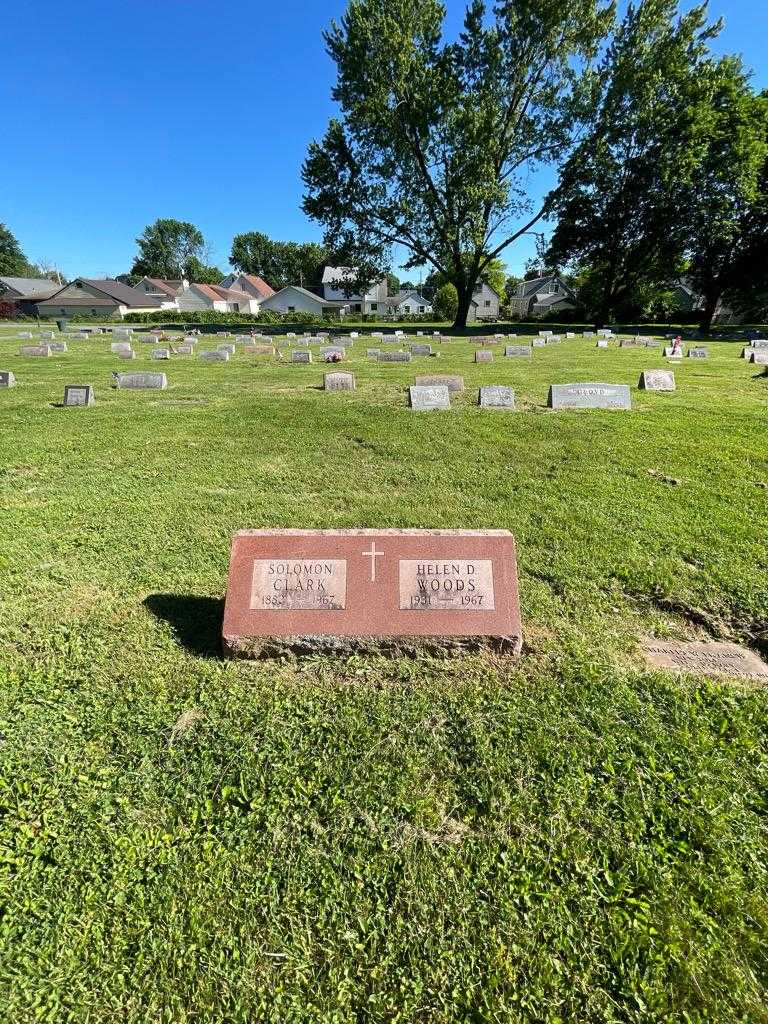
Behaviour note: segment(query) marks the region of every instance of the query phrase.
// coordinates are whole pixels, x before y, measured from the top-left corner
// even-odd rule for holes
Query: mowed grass
[[[0,392],[0,884],[0,1002],[9,1020],[115,1022],[756,1022],[768,1020],[768,690],[747,682],[675,677],[644,668],[637,644],[646,636],[737,640],[768,656],[768,378],[739,358],[740,344],[709,343],[710,359],[676,365],[677,394],[637,392],[640,371],[665,365],[659,350],[597,350],[583,338],[535,351],[533,359],[474,364],[469,341],[440,345],[440,357],[404,365],[372,363],[359,339],[346,366],[358,377],[355,393],[322,393],[323,365],[293,366],[238,355],[226,365],[186,358],[151,364],[146,345],[132,364],[109,354],[109,338],[69,342],[70,352],[47,360],[20,358],[15,330],[0,331],[0,368],[14,371],[19,385]],[[489,653],[416,658],[332,657],[246,663],[222,661],[218,642],[231,534],[244,527],[419,527],[511,529],[518,545],[525,646],[517,664]],[[632,413],[546,411],[548,384],[583,380],[632,384]],[[461,373],[468,387],[449,413],[415,414],[407,408],[404,388],[418,373]],[[112,391],[110,372],[165,369],[166,392]],[[483,383],[511,384],[518,398],[514,414],[477,409],[476,390]],[[86,410],[59,407],[65,384],[93,383],[98,405]]]

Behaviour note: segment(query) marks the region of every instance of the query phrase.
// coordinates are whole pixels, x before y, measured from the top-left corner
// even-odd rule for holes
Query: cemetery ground
[[[0,336],[0,368],[14,371],[17,385],[0,391],[0,887],[0,1001],[9,1020],[112,1022],[768,1021],[768,689],[753,682],[674,675],[646,667],[638,650],[644,637],[734,640],[768,656],[768,378],[741,358],[739,343],[709,343],[709,358],[676,364],[676,393],[636,391],[641,370],[666,366],[660,350],[598,348],[581,338],[533,351],[533,357],[474,364],[469,341],[439,345],[440,358],[381,365],[367,359],[361,338],[340,367],[356,374],[355,392],[324,393],[322,364],[294,365],[237,354],[229,363],[207,364],[193,356],[151,363],[146,345],[128,365],[110,353],[108,337],[69,341],[69,353],[21,359],[15,330]],[[306,657],[240,662],[220,658],[219,638],[231,536],[243,527],[509,528],[517,541],[525,641],[519,662],[491,652]],[[632,412],[545,410],[548,386],[575,380],[631,384]],[[460,374],[467,384],[447,412],[417,413],[407,408],[405,386],[425,373]],[[113,391],[110,373],[144,369],[168,373],[166,391]],[[516,392],[515,412],[476,408],[480,384],[510,384]],[[61,408],[66,384],[94,384],[94,407]]]

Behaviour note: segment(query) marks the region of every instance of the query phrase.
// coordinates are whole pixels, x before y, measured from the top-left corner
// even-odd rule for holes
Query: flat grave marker
[[[389,362],[410,362],[412,358],[410,351],[398,350],[392,350],[388,351],[381,351],[377,358],[378,363]]]
[[[302,363],[312,363],[312,352],[308,349],[293,349],[290,353],[290,362],[299,364]]]
[[[437,386],[414,385],[409,387],[409,400],[410,408],[416,411],[436,411],[450,409],[450,393],[447,387],[443,385]]]
[[[167,389],[167,378],[165,373],[136,372],[138,373],[118,373],[113,375],[118,389],[130,389],[134,390],[151,389]]]
[[[90,406],[95,403],[94,397],[94,393],[92,385],[65,385],[63,406],[68,407],[75,407]]]
[[[446,375],[420,375],[415,378],[415,384],[418,386],[432,387],[437,386],[445,386],[451,392],[455,393],[464,391],[464,381],[463,377]]]
[[[20,351],[21,356],[30,358],[35,357],[50,357],[52,353],[51,347],[48,345],[21,346]]]
[[[475,351],[474,358],[475,363],[488,363],[493,362],[494,358],[493,352],[482,349]]]
[[[759,678],[768,681],[768,667],[754,652],[735,644],[726,643],[674,642],[665,642],[653,640],[645,643],[642,648],[644,656],[652,667],[699,675],[716,675]]]
[[[551,386],[549,390],[548,407],[554,409],[590,409],[627,410],[631,409],[630,386],[595,382],[584,382]]]
[[[249,344],[245,346],[243,350],[246,354],[254,356],[265,356],[274,357],[276,353],[275,347],[272,345],[260,344]]]
[[[151,359],[156,360],[166,360],[170,359],[170,350],[167,348],[157,348],[152,350],[150,354]]]
[[[432,353],[432,346],[429,344],[425,344],[415,343],[410,346],[410,351],[413,356],[430,356]]]
[[[703,359],[708,357],[708,350],[703,347],[690,347],[688,353],[688,358]]]
[[[489,385],[483,386],[479,389],[478,405],[483,408],[510,410],[514,409],[515,401],[514,391],[510,387],[502,385]]]
[[[243,530],[233,536],[222,634],[224,652],[231,656],[256,656],[276,646],[318,650],[418,638],[446,644],[491,644],[517,654],[522,637],[514,538],[508,531],[382,530]]]
[[[218,350],[204,350],[199,353],[199,357],[202,361],[211,362],[228,362],[230,358],[230,354],[228,351]]]
[[[647,390],[667,392],[672,392],[676,390],[676,384],[674,372],[670,370],[662,370],[656,369],[652,370],[643,371],[640,377],[638,387],[643,390]]]
[[[523,358],[532,357],[532,347],[527,345],[505,345],[504,356],[510,358]]]
[[[68,352],[68,347],[67,342],[63,341],[52,341],[49,345],[50,349],[54,352]]]

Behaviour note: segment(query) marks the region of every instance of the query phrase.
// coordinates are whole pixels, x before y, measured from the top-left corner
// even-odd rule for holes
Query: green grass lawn
[[[768,655],[768,378],[739,358],[738,343],[709,343],[710,359],[678,364],[676,394],[637,392],[640,370],[665,364],[658,349],[597,350],[582,338],[535,351],[533,359],[474,364],[468,341],[442,345],[440,357],[401,365],[369,362],[361,338],[346,365],[358,377],[355,393],[323,394],[322,367],[267,363],[242,355],[223,365],[187,358],[151,364],[146,345],[132,364],[110,355],[108,338],[69,342],[70,352],[47,360],[19,358],[16,330],[0,331],[0,368],[14,371],[19,385],[0,394],[0,1003],[11,1022],[179,1022],[699,1022],[768,1022],[768,691],[750,683],[676,677],[645,669],[637,647],[644,637],[736,640]],[[511,529],[518,546],[525,649],[517,664],[489,653],[401,659],[369,656],[225,663],[217,648],[231,534],[244,527],[418,527]],[[546,411],[548,385],[581,380],[632,384],[632,413]],[[449,413],[416,414],[407,409],[404,389],[417,373],[462,373],[468,387]],[[165,369],[166,392],[112,391],[110,372]],[[477,409],[477,386],[510,383],[518,396],[514,414]],[[98,405],[86,410],[59,407],[65,384],[93,383]]]

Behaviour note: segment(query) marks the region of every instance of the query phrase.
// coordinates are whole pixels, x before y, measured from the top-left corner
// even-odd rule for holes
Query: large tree
[[[16,238],[4,224],[0,223],[0,275],[22,277],[38,275],[31,272],[36,269],[32,267],[24,255]]]
[[[714,78],[711,100],[703,114],[706,119],[706,150],[691,184],[686,221],[689,231],[687,276],[702,299],[701,329],[708,330],[722,298],[730,293],[736,304],[743,304],[750,292],[766,286],[768,273],[765,242],[766,184],[765,168],[768,155],[768,97],[754,95],[740,60],[728,57],[720,63]]]
[[[456,42],[443,42],[441,35],[446,10],[440,0],[351,0],[341,23],[333,22],[324,39],[338,70],[333,96],[342,114],[331,120],[323,141],[311,144],[303,169],[305,212],[324,225],[326,241],[365,277],[387,263],[391,246],[399,243],[411,254],[405,269],[430,265],[456,287],[458,297],[457,326],[465,326],[474,288],[489,264],[542,217],[545,207],[533,203],[528,194],[530,174],[539,165],[561,160],[593,108],[598,80],[590,68],[600,43],[614,21],[614,3],[597,0],[508,0],[488,11],[483,0],[473,0],[466,11],[463,30]]]
[[[589,299],[584,298],[597,322],[609,322],[637,290],[673,278],[680,268],[686,242],[688,190],[705,151],[707,95],[713,71],[708,45],[720,26],[707,24],[706,5],[699,5],[679,18],[677,0],[643,0],[630,4],[605,56],[602,71],[606,85],[595,122],[563,167],[557,188],[550,198],[549,213],[558,219],[546,260],[555,265],[579,263],[590,266]]]
[[[325,247],[316,243],[298,243],[272,240],[262,232],[253,231],[234,236],[229,262],[239,271],[260,276],[273,288],[278,290],[289,285],[307,286],[319,283],[322,269],[328,258],[328,252]]]
[[[205,241],[199,229],[189,222],[184,222],[174,219],[159,219],[147,227],[136,240],[139,250],[130,272],[134,278],[146,276],[168,279],[192,278],[194,270],[200,266],[206,253]]]

